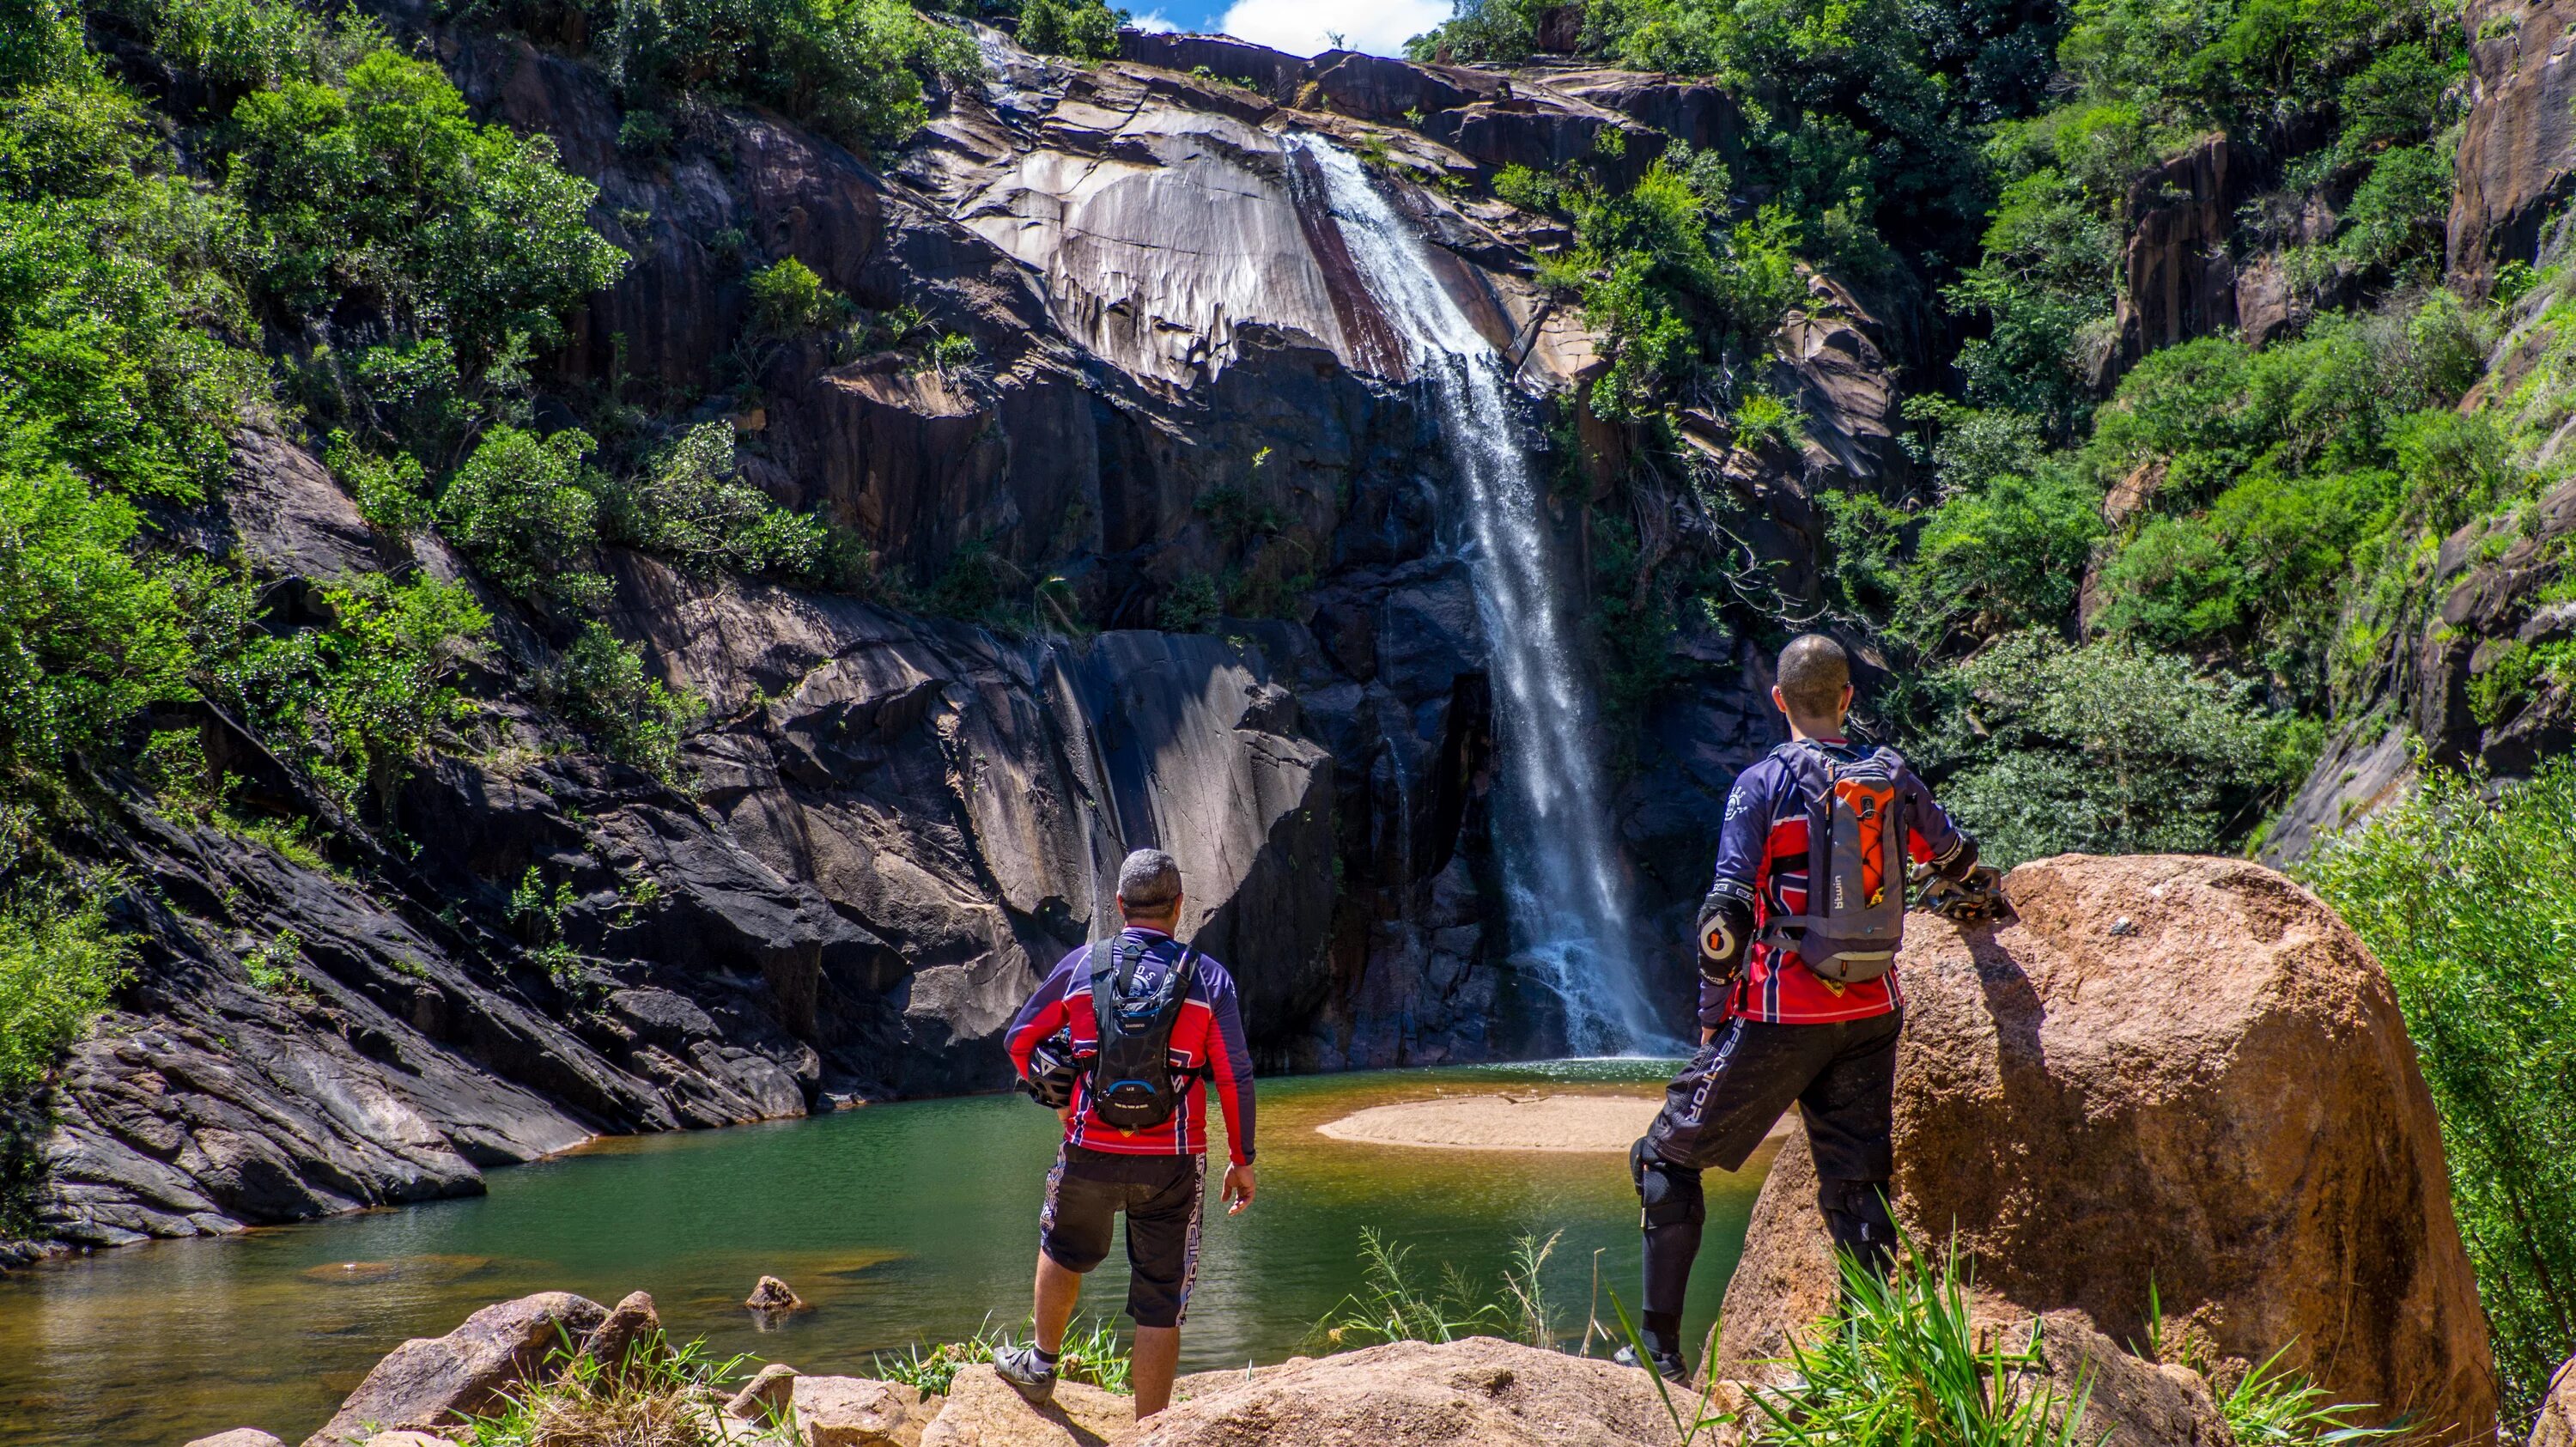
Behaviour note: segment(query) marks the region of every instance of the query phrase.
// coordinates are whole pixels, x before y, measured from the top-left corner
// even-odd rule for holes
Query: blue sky
[[[1224,0],[1224,4],[1203,0],[1123,0],[1139,26],[1202,32],[1219,32],[1305,56],[1334,46],[1336,35],[1346,48],[1390,55],[1400,54],[1403,41],[1446,20],[1452,12],[1451,0]]]

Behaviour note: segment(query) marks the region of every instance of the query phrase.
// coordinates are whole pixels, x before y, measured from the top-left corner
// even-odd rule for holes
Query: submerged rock
[[[1634,1369],[1488,1338],[1471,1338],[1447,1344],[1399,1342],[1347,1354],[1295,1362],[1238,1385],[1193,1396],[1147,1422],[1132,1447],[1308,1447],[1312,1444],[1364,1443],[1371,1447],[1671,1447],[1674,1428],[1647,1374]]]
[[[2173,1330],[2195,1333],[2219,1355],[2259,1361],[2281,1347],[2337,1401],[2369,1404],[2465,1440],[2492,1436],[2497,1410],[2484,1317],[2453,1216],[2437,1121],[2388,982],[2355,935],[2316,898],[2262,866],[2210,857],[2059,858],[2022,865],[2005,882],[2020,919],[1964,931],[1932,915],[1913,917],[1901,963],[1908,1011],[1896,1090],[1897,1214],[1927,1250],[1955,1237],[1990,1305],[2026,1315],[2076,1308],[2113,1341],[2145,1341],[2151,1286]],[[1756,1206],[1744,1256],[1723,1306],[1722,1369],[1752,1370],[1832,1304],[1834,1280],[1803,1131],[1783,1148]]]
[[[536,1376],[553,1350],[596,1329],[609,1313],[595,1302],[569,1293],[550,1291],[483,1308],[446,1336],[408,1340],[380,1361],[320,1431],[305,1440],[303,1447],[356,1447],[378,1432],[402,1429],[431,1430],[455,1425],[461,1418],[490,1410],[508,1388]]]

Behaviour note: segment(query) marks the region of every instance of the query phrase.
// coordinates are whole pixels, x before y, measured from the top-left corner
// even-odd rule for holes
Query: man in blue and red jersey
[[[1799,1105],[1819,1178],[1819,1205],[1834,1244],[1882,1274],[1892,1257],[1894,1231],[1885,1199],[1892,1168],[1892,1095],[1903,998],[1893,972],[1848,984],[1829,980],[1807,967],[1785,923],[1808,915],[1810,786],[1820,763],[1858,764],[1874,751],[1849,745],[1843,727],[1853,696],[1847,654],[1832,638],[1810,634],[1793,639],[1780,655],[1773,700],[1787,718],[1792,740],[1738,775],[1728,800],[1714,882],[1699,916],[1701,1050],[1672,1081],[1661,1113],[1631,1153],[1631,1170],[1641,1198],[1645,1281],[1642,1336],[1654,1369],[1684,1381],[1679,1320],[1705,1217],[1702,1172],[1739,1169],[1793,1101]],[[1977,848],[1899,758],[1880,756],[1910,856],[1950,880],[1989,885],[1994,872],[1977,866]]]
[[[1128,1133],[1108,1124],[1094,1108],[1090,1074],[1078,1074],[1064,1109],[1065,1139],[1046,1184],[1034,1292],[1034,1342],[996,1352],[996,1371],[1033,1403],[1052,1395],[1063,1336],[1079,1298],[1082,1278],[1107,1256],[1116,1215],[1125,1213],[1131,1277],[1126,1311],[1136,1324],[1131,1376],[1139,1420],[1167,1406],[1179,1353],[1179,1334],[1196,1266],[1207,1145],[1206,1084],[1213,1080],[1225,1118],[1231,1159],[1220,1190],[1233,1215],[1255,1195],[1253,1074],[1235,985],[1225,967],[1173,939],[1183,907],[1180,873],[1170,854],[1150,849],[1130,853],[1120,869],[1117,902],[1125,927],[1110,948],[1133,990],[1150,995],[1171,970],[1187,971],[1188,985],[1171,1028],[1167,1059],[1182,1096],[1167,1121]],[[1012,1062],[1024,1079],[1031,1074],[1033,1052],[1061,1031],[1069,1035],[1071,1059],[1095,1055],[1099,1029],[1092,999],[1091,947],[1066,955],[1023,1006],[1006,1035]]]

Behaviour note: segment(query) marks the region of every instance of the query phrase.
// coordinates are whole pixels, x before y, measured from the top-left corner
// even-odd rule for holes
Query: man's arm
[[[1032,1049],[1065,1025],[1070,1017],[1066,1001],[1075,977],[1075,962],[1085,957],[1087,951],[1075,951],[1060,962],[1025,1002],[1006,1032],[1006,1045],[1016,1074],[1027,1077]]]
[[[1251,1059],[1241,1017],[1238,992],[1230,974],[1211,972],[1208,976],[1211,1025],[1207,1047],[1209,1064],[1229,1137],[1229,1153],[1234,1165],[1247,1165],[1254,1159],[1255,1097]]]
[[[1754,929],[1757,874],[1767,851],[1773,810],[1767,771],[1759,764],[1740,773],[1730,792],[1712,884],[1698,914],[1699,993],[1697,1018],[1705,1029],[1722,1023],[1729,1012]]]
[[[1957,825],[1931,794],[1927,787],[1908,766],[1899,768],[1900,787],[1906,801],[1909,826],[1909,850],[1915,862],[1928,864],[1938,873],[1954,881],[1964,881],[1978,864],[1978,846],[1976,840]]]

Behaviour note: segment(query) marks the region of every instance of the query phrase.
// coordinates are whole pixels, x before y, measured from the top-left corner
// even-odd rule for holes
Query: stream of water
[[[1014,1323],[1026,1314],[1040,1187],[1058,1133],[1051,1115],[1006,1095],[880,1105],[813,1120],[704,1133],[614,1139],[565,1157],[491,1174],[487,1196],[200,1240],[132,1247],[0,1277],[0,1441],[15,1447],[169,1447],[231,1426],[258,1425],[293,1443],[316,1428],[377,1359],[406,1337],[442,1334],[478,1307],[529,1292],[566,1288],[607,1303],[634,1289],[651,1290],[673,1334],[821,1373],[866,1373],[873,1353],[970,1335],[987,1317]],[[1310,1325],[1360,1284],[1358,1233],[1370,1225],[1411,1248],[1429,1278],[1451,1264],[1491,1288],[1518,1233],[1565,1231],[1543,1277],[1569,1344],[1582,1328],[1598,1255],[1601,1281],[1635,1303],[1637,1201],[1618,1155],[1410,1149],[1332,1141],[1315,1127],[1365,1106],[1433,1095],[1541,1088],[1635,1095],[1642,1120],[1670,1062],[1628,1060],[1293,1078],[1262,1083],[1261,1199],[1241,1217],[1211,1216],[1184,1345],[1188,1370],[1280,1360],[1298,1351]],[[1740,1173],[1709,1176],[1710,1237],[1692,1300],[1695,1332],[1713,1318],[1771,1151]],[[779,1274],[815,1307],[766,1332],[738,1303],[760,1273]],[[1085,1312],[1117,1313],[1126,1288],[1123,1255],[1115,1252],[1088,1285]]]
[[[1549,984],[1564,1004],[1574,1052],[1603,1055],[1670,1045],[1649,1011],[1629,933],[1623,874],[1610,833],[1607,788],[1592,696],[1563,599],[1543,497],[1503,360],[1469,320],[1434,271],[1423,239],[1374,186],[1358,159],[1319,137],[1300,133],[1289,140],[1317,161],[1331,211],[1366,286],[1405,343],[1409,366],[1424,380],[1463,493],[1467,554],[1491,658],[1502,791],[1499,844],[1517,959]]]

